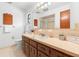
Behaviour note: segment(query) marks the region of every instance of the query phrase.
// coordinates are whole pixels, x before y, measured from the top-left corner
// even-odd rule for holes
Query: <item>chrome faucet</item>
[[[66,40],[66,38],[64,34],[59,34],[59,39],[62,40]]]

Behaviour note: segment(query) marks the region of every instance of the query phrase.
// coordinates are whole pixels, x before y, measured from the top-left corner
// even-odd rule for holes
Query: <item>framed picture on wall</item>
[[[3,24],[6,25],[12,25],[13,23],[13,15],[12,15],[8,13],[4,13],[3,16]]]
[[[34,26],[38,26],[38,20],[36,19],[34,19]]]
[[[70,9],[62,11],[60,13],[60,28],[63,29],[70,29]]]

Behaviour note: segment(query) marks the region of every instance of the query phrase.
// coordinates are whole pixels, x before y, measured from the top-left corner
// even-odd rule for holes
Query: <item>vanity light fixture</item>
[[[37,4],[36,7],[37,10],[42,10],[45,11],[43,10],[47,11],[48,10],[48,6],[52,5],[51,4],[51,2],[41,2]]]

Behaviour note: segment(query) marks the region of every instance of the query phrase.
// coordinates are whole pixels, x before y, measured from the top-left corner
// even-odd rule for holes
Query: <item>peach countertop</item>
[[[50,47],[58,50],[63,52],[72,56],[78,57],[79,55],[79,45],[68,41],[59,40],[59,38],[55,38],[43,37],[39,37],[39,35],[35,35],[32,33],[26,33],[22,35],[30,38],[36,41],[41,43]]]

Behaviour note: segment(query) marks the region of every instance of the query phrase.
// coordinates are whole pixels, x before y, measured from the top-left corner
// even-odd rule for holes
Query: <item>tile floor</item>
[[[15,45],[12,46],[4,48],[0,48],[0,57],[24,57],[25,56],[22,50],[22,49],[17,48],[17,46]]]

